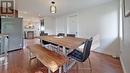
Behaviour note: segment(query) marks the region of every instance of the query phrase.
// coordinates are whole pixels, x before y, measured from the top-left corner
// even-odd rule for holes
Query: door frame
[[[78,13],[74,13],[67,16],[67,23],[66,27],[67,25],[66,30],[66,35],[69,31],[69,17],[76,16],[77,16],[77,32],[76,36],[79,36],[79,14]]]

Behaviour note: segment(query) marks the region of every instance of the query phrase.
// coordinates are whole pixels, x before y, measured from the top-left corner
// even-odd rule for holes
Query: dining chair
[[[83,52],[76,50],[76,49],[71,52],[67,55],[70,59],[73,59],[77,61],[82,63],[86,60],[88,59],[90,68],[90,72],[92,72],[92,68],[90,58],[89,58],[91,46],[92,44],[93,38],[91,36],[91,38],[86,40],[85,43],[83,50]],[[77,73],[78,71],[78,64],[77,66]]]
[[[57,36],[65,36],[65,33],[58,33]]]
[[[75,34],[67,34],[67,37],[75,37]]]
[[[51,50],[54,51],[58,53],[60,53],[59,48],[61,47],[56,44],[52,43],[50,43],[51,45],[49,46],[53,49]],[[58,38],[60,36],[65,36],[65,34],[63,33],[59,33],[57,34]]]
[[[44,33],[43,36],[47,36],[48,34],[49,33]]]

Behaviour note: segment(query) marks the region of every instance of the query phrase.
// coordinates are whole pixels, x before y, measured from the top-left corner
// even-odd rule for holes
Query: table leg
[[[48,67],[48,73],[51,73],[50,69]]]
[[[63,47],[63,53],[66,57],[67,54],[67,51],[65,47]]]
[[[65,73],[71,68],[72,68],[72,66],[76,63],[75,59],[73,62],[69,64],[65,64],[63,67],[63,69]],[[68,53],[66,48],[64,46],[63,48],[63,52],[66,58],[67,58],[67,53]]]
[[[59,73],[62,73],[62,67],[59,68]]]
[[[44,45],[44,43],[43,45],[42,40],[40,40],[40,43],[43,47]]]
[[[68,65],[67,70],[70,70],[68,69],[72,68],[72,66],[76,63],[75,59],[71,64]]]
[[[63,53],[65,56],[66,58],[67,56],[67,51],[65,47],[63,47]],[[67,72],[67,64],[64,64],[63,69],[65,73]]]

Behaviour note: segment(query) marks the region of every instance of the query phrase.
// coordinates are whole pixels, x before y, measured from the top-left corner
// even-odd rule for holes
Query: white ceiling
[[[25,14],[25,13],[27,14],[28,12],[28,14],[44,16],[59,15],[69,13],[75,11],[79,11],[77,10],[81,9],[97,5],[105,3],[112,1],[113,0],[53,0],[56,2],[57,12],[56,14],[51,14],[49,11],[49,7],[51,0],[16,0],[16,6],[17,6],[16,8],[20,11]]]

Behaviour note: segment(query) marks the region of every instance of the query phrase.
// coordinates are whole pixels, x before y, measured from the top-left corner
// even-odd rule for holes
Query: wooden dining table
[[[74,37],[70,37],[64,36],[66,37],[60,37],[62,36],[59,37],[55,35],[49,35],[47,36],[40,36],[39,39],[42,40],[46,41],[47,42],[55,44],[59,46],[62,46],[63,48],[63,52],[66,57],[67,57],[67,50],[72,50],[76,49],[83,44],[85,44],[83,43],[87,40],[83,38]],[[75,60],[73,63],[68,66],[66,65],[64,65],[64,72],[68,72],[66,71],[68,70],[75,64]],[[42,43],[41,42],[41,44],[42,44]]]

